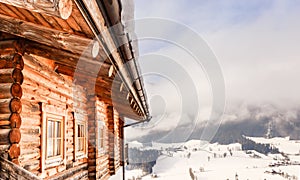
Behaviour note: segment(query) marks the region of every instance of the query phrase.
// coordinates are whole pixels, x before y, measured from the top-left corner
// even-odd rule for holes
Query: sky
[[[134,128],[130,130],[142,135],[156,129],[171,130],[175,127],[190,124],[196,124],[200,121],[207,121],[214,114],[212,105],[217,96],[212,91],[217,88],[212,86],[212,80],[207,67],[195,64],[193,57],[182,48],[167,41],[155,39],[144,39],[140,32],[147,31],[162,35],[162,37],[175,37],[182,40],[189,40],[188,49],[195,43],[189,36],[187,28],[193,30],[212,51],[220,67],[225,87],[224,93],[225,99],[224,113],[239,107],[240,102],[257,106],[264,104],[272,104],[282,108],[292,108],[299,107],[300,97],[300,86],[299,82],[300,72],[300,1],[294,0],[215,0],[211,1],[193,0],[135,0],[135,20],[142,21],[147,18],[165,19],[183,25],[185,29],[176,28],[168,24],[155,27],[142,26],[137,22],[136,31],[139,44],[139,59],[152,114],[154,118],[152,122],[141,129]],[[148,73],[154,69],[163,73]],[[166,70],[160,70],[157,66],[162,66]],[[166,79],[162,74],[171,75]],[[178,69],[182,69],[183,73],[179,73]],[[198,46],[201,52],[202,46]]]

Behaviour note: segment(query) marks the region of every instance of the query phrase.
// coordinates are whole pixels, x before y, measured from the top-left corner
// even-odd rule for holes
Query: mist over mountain
[[[222,123],[220,125],[216,124],[206,127],[204,126],[205,122],[203,121],[193,128],[185,126],[176,127],[171,130],[165,131],[164,130],[152,131],[146,135],[137,138],[135,139],[143,143],[160,142],[183,142],[192,139],[203,139],[212,142],[218,142],[222,144],[227,144],[237,142],[241,139],[242,135],[256,137],[265,137],[269,138],[276,137],[285,137],[290,136],[291,139],[300,139],[300,108],[287,108],[287,109],[273,105],[268,104],[266,105],[257,106],[249,105],[241,105],[234,109],[229,110],[224,114]],[[208,139],[203,137],[204,130],[208,131],[216,129],[217,127],[218,129],[214,137]]]

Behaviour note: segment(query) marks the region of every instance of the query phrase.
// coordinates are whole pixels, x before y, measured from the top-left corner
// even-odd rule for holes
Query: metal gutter
[[[96,0],[97,3],[102,12],[106,12],[104,16],[104,17],[109,24],[110,26],[114,26],[115,27],[110,30],[112,30],[111,34],[115,42],[115,44],[122,57],[123,64],[126,64],[126,68],[129,69],[134,70],[136,74],[138,76],[134,76],[132,71],[129,71],[132,82],[132,84],[135,90],[138,94],[138,99],[141,104],[139,105],[143,106],[144,113],[147,117],[146,118],[149,116],[148,105],[146,101],[146,96],[143,84],[141,82],[141,77],[139,77],[139,71],[137,67],[136,60],[134,56],[133,50],[130,38],[128,33],[124,34],[124,27],[121,21],[121,11],[122,7],[121,5],[122,3],[118,0],[114,0],[104,1]],[[128,67],[129,65],[128,61],[133,62],[134,64],[134,69],[130,67]],[[139,80],[139,86],[143,88],[141,89],[137,90],[136,80]],[[144,102],[141,98],[141,96],[139,93],[141,90],[144,98]],[[128,42],[128,46],[126,46],[127,44]]]
[[[77,6],[86,20],[91,29],[95,36],[98,42],[102,45],[104,50],[120,77],[128,91],[135,100],[139,107],[143,113],[144,117],[144,119],[148,119],[149,115],[148,107],[147,105],[145,91],[146,90],[142,89],[144,98],[144,102],[141,98],[139,91],[134,83],[132,85],[134,89],[137,94],[136,95],[132,92],[130,87],[131,85],[127,83],[126,79],[123,74],[119,71],[119,67],[120,68],[118,64],[111,55],[110,51],[108,47],[102,38],[99,38],[100,32],[93,18],[84,3],[80,0],[75,0],[75,2]],[[118,39],[115,35],[116,33],[114,29],[114,32],[110,32],[115,44],[118,49],[119,53],[122,58],[123,65],[126,64],[126,68],[129,73],[131,82],[135,82],[136,79],[134,77],[132,73],[132,68],[128,67],[128,63],[127,63],[123,60],[127,59],[128,60],[125,52],[117,45],[120,43]],[[107,15],[108,14],[102,3],[104,3],[97,0],[96,0],[97,4],[101,10],[101,12],[105,12],[103,16],[108,24],[109,22],[111,27],[112,23],[121,23],[120,21],[120,15],[113,16],[114,14],[110,14],[109,19]],[[121,44],[125,45],[122,48],[126,47],[125,44],[128,43],[131,48],[131,44],[127,37],[125,42]],[[135,64],[135,71],[139,76],[139,72],[134,58],[132,60]],[[143,85],[141,82],[140,77],[136,77],[139,79],[139,84],[143,89]],[[132,52],[129,54],[133,55],[132,49],[128,48],[127,51]],[[104,1],[108,3],[111,1]],[[118,5],[120,6],[119,2],[118,0]],[[125,40],[125,39],[122,38],[122,40]],[[112,12],[116,13],[115,11]]]

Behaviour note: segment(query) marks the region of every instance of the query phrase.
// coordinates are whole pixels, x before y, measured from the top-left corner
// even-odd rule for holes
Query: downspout
[[[123,142],[122,144],[123,148],[122,146],[123,153],[122,158],[123,164],[122,168],[123,174],[122,173],[123,180],[125,180],[125,135],[124,130],[127,126],[128,127],[142,123],[147,122],[149,122],[152,118],[150,115],[148,118],[142,121],[129,124],[123,126]]]

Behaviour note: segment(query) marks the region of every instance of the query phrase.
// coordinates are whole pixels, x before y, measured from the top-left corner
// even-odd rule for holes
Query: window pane
[[[79,151],[83,151],[84,149],[84,138],[78,138],[78,145],[77,150]]]
[[[53,143],[51,142],[53,142],[51,138],[49,138],[47,142],[47,157],[52,157],[53,155]]]
[[[99,121],[98,126],[99,131],[98,136],[98,140],[99,148],[103,148],[104,146],[104,126],[101,121],[100,123]]]
[[[49,119],[48,123],[47,127],[48,125],[48,133],[47,131],[48,135],[48,139],[49,138],[53,137],[53,129],[54,131],[53,126],[53,121],[50,121]]]
[[[82,137],[80,140],[80,151],[83,151],[84,144],[83,139]]]
[[[80,137],[80,125],[77,125],[77,137]]]
[[[47,157],[51,157],[55,156],[60,155],[62,154],[61,149],[63,144],[62,143],[62,122],[57,120],[49,119],[48,118],[47,125],[48,126],[47,133],[48,133],[47,138]]]
[[[56,154],[54,155],[60,155],[61,153],[61,146],[62,148],[61,143],[61,139],[56,139]]]
[[[61,137],[61,122],[56,121],[56,137]]]

